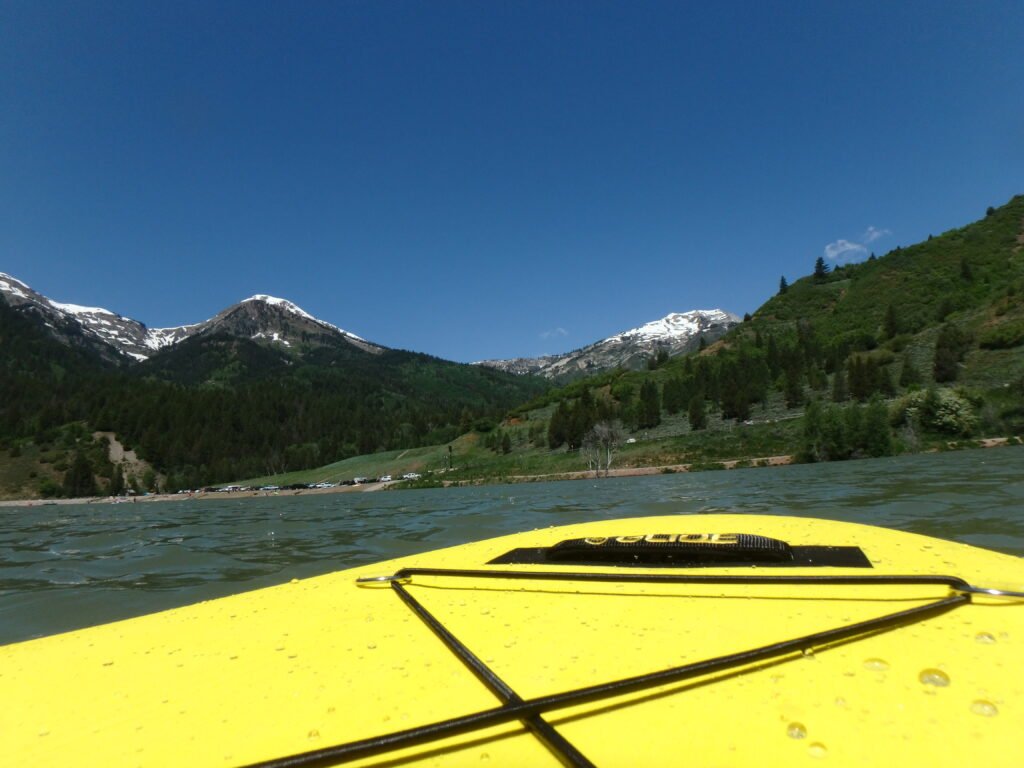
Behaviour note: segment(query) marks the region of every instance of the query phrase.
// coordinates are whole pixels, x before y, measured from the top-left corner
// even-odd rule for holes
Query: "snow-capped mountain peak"
[[[642,368],[651,356],[662,349],[672,356],[697,349],[701,339],[713,342],[741,320],[738,316],[720,309],[672,313],[662,318],[598,341],[579,350],[562,355],[551,355],[547,357],[484,361],[479,364],[514,373],[534,373],[553,379],[566,379],[600,372],[618,367],[631,368]]]
[[[740,322],[740,318],[724,310],[713,309],[711,310],[693,310],[681,313],[671,313],[663,318],[645,324],[608,338],[604,342],[626,341],[624,340],[670,341],[678,339],[689,339],[701,333],[703,329],[716,325]]]
[[[360,337],[333,324],[315,317],[287,299],[280,298],[264,294],[257,294],[244,300],[240,303],[254,302],[258,302],[277,307],[285,311],[296,315],[304,319],[338,332],[353,339],[364,341]]]
[[[264,294],[256,294],[242,301],[241,303],[252,302],[261,302],[279,307],[308,319],[313,320],[317,320],[313,316],[306,312],[289,300]]]
[[[52,333],[66,343],[91,346],[109,359],[130,358],[137,361],[145,360],[158,351],[200,334],[221,331],[290,348],[294,345],[345,342],[370,353],[378,354],[385,349],[332,324],[314,317],[291,301],[263,294],[252,296],[203,322],[169,328],[148,328],[142,323],[102,308],[54,301],[36,292],[23,282],[5,273],[0,273],[0,300],[25,314],[38,317]]]
[[[38,318],[54,335],[70,344],[91,346],[110,359],[125,355],[138,359],[148,356],[137,349],[147,333],[144,325],[134,320],[123,317],[107,309],[54,301],[35,291],[23,282],[4,273],[0,273],[0,297],[9,305],[26,315]]]

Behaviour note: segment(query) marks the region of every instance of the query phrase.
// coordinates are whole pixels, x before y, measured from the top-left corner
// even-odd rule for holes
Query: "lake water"
[[[950,539],[1024,556],[1024,447],[1016,447],[825,464],[614,479],[429,490],[227,500],[215,499],[160,503],[0,508],[0,644],[138,615],[389,558],[529,529],[608,518],[737,512],[818,517],[873,524]]]

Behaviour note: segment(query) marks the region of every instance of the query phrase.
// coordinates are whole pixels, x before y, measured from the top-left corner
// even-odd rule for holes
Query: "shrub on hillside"
[[[894,425],[916,424],[927,430],[965,437],[972,434],[978,423],[978,419],[974,406],[964,397],[950,390],[933,388],[925,391],[913,392],[900,399],[893,410],[893,421]]]
[[[982,333],[979,339],[979,344],[982,348],[993,349],[1005,349],[1014,347],[1024,344],[1024,319],[997,326]]]

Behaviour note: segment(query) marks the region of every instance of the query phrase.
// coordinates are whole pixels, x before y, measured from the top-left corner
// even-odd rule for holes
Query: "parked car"
[[[420,473],[410,472],[403,475],[403,479],[408,480],[417,480],[421,478]]]
[[[389,475],[384,475],[380,477],[379,481],[382,482],[392,482],[392,476],[388,474]]]

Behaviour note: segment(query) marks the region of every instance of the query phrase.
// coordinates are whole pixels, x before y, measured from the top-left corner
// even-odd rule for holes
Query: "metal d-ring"
[[[411,583],[411,576],[386,575],[386,576],[360,577],[356,579],[356,585],[368,585],[391,584],[393,583],[404,584]]]
[[[1019,599],[1024,599],[1024,592],[981,587],[969,585],[957,586],[953,587],[954,592],[965,594],[976,594],[985,595],[998,598]]]

